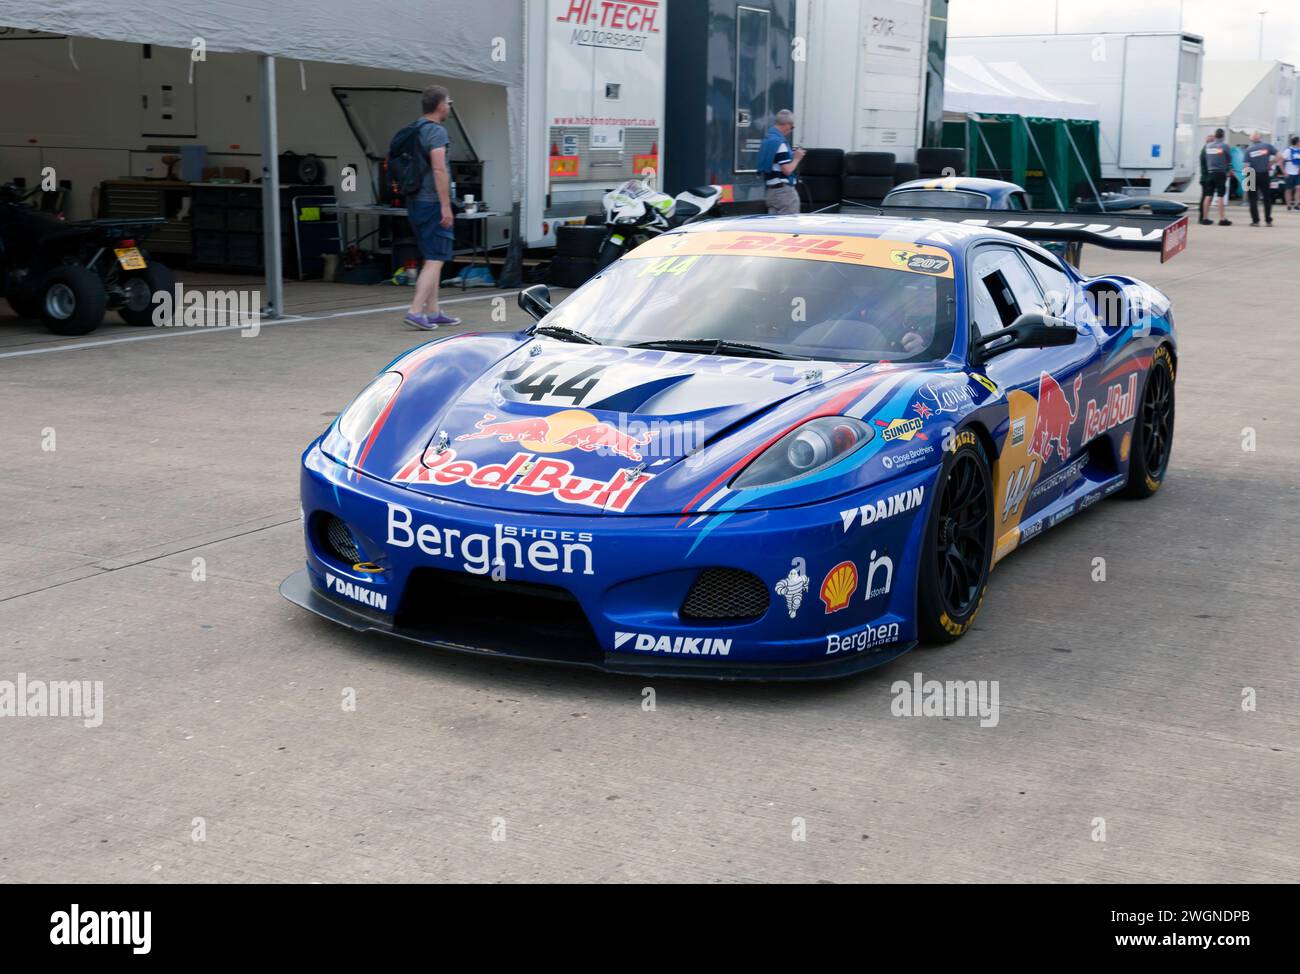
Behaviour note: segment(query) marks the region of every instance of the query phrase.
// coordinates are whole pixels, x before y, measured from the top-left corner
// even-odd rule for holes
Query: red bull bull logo
[[[503,443],[521,443],[527,440],[545,440],[549,438],[550,430],[548,421],[544,418],[525,419],[516,421],[496,422],[497,417],[493,414],[487,414],[476,425],[477,432],[458,436],[456,441],[467,441],[496,438]]]
[[[647,446],[654,434],[650,431],[637,437],[621,432],[615,427],[603,422],[598,422],[590,426],[584,427],[569,434],[560,440],[561,444],[574,447],[585,452],[593,452],[598,451],[621,457],[634,462],[640,462],[643,458],[639,448]]]
[[[1079,411],[1079,394],[1082,383],[1082,375],[1076,376],[1073,385],[1074,404],[1071,408],[1061,387],[1054,377],[1044,371],[1040,376],[1037,410],[1037,420],[1029,451],[1047,461],[1052,457],[1055,448],[1063,461],[1069,458],[1070,452],[1070,433]]]
[[[657,430],[626,429],[600,420],[590,413],[582,410],[568,410],[546,417],[534,417],[503,422],[494,414],[488,413],[475,426],[476,432],[457,436],[457,442],[494,439],[502,443],[517,443],[537,453],[561,453],[575,448],[583,452],[617,457],[636,463],[643,461],[643,451],[656,436]]]

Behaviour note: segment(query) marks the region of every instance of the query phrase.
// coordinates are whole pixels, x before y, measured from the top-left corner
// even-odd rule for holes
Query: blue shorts
[[[407,204],[408,217],[416,237],[421,255],[425,260],[447,262],[452,259],[454,235],[453,229],[444,228],[440,225],[441,215],[441,204],[437,201],[410,200]]]
[[[1294,175],[1288,175],[1285,176],[1285,187],[1288,189],[1293,189],[1300,185],[1300,174]]]

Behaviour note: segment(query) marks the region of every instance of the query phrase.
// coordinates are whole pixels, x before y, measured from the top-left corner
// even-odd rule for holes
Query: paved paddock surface
[[[798,880],[802,881],[1293,881],[1300,873],[1297,491],[1295,279],[1300,272],[1300,214],[1279,213],[1275,229],[1193,227],[1189,251],[1162,268],[1151,255],[1086,253],[1087,269],[1130,269],[1174,296],[1182,339],[1177,444],[1168,488],[1147,503],[1106,502],[1000,565],[977,628],[953,649],[920,651],[857,679],[821,686],[733,686],[655,681],[656,710],[643,710],[643,681],[456,657],[343,632],[282,601],[276,585],[301,565],[295,473],[300,451],[380,366],[421,339],[392,312],[286,323],[249,339],[228,331],[116,343],[136,330],[107,329],[86,349],[0,317],[0,678],[103,680],[106,718],[96,729],[68,719],[0,718],[0,881]],[[919,671],[929,680],[1000,680],[1001,722],[890,716],[891,684]],[[467,328],[502,327],[482,297],[456,307]],[[1107,582],[1091,580],[1096,557],[1106,558]],[[1256,430],[1256,451],[1242,451],[1243,428]],[[1242,711],[1243,688],[1254,688],[1257,710]],[[340,706],[347,687],[356,690],[355,713]]]

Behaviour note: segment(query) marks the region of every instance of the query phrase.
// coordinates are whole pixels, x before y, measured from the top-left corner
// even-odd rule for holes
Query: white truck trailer
[[[806,146],[843,148],[847,151],[893,151],[898,162],[912,162],[923,135],[927,44],[929,39],[929,0],[797,0],[797,35],[807,44],[802,57],[796,56],[795,110],[798,121],[797,141]]]
[[[1182,32],[1119,33],[1046,34],[990,37],[948,37],[948,56],[971,55],[986,63],[1017,62],[1047,88],[1099,105],[1102,175],[1107,187],[1157,193],[1182,190],[1198,176],[1200,102],[1203,38]]]

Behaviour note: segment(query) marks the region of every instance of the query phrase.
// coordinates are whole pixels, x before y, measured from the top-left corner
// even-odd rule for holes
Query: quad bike
[[[98,220],[67,222],[26,204],[26,199],[37,191],[25,193],[19,185],[0,185],[0,293],[20,317],[43,319],[49,330],[58,335],[85,335],[99,326],[107,309],[114,309],[128,325],[153,324],[155,311],[163,301],[168,312],[176,281],[168,268],[152,260],[138,243],[164,219]]]
[[[674,198],[653,188],[647,179],[632,179],[604,196],[606,237],[597,260],[597,269],[601,270],[644,241],[667,231],[701,219],[707,215],[721,199],[721,188],[717,186],[703,186],[680,193]]]

